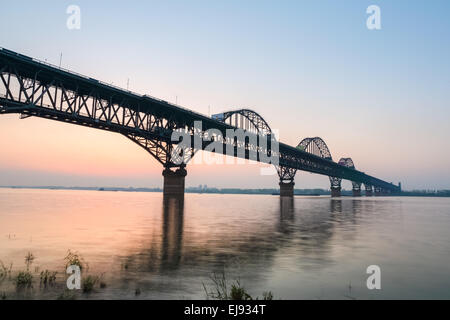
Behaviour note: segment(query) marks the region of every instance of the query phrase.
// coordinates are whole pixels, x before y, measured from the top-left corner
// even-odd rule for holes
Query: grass
[[[54,285],[56,281],[56,278],[57,272],[50,272],[49,270],[45,270],[40,273],[40,284],[44,285],[45,286],[50,285]]]
[[[2,281],[8,277],[10,278],[11,276],[11,272],[13,264],[11,263],[9,267],[6,267],[2,261],[0,259],[0,281]]]
[[[75,265],[79,267],[81,272],[84,268],[86,270],[88,269],[88,265],[84,260],[79,253],[68,250],[68,252],[64,260],[66,261],[66,268],[72,265]]]
[[[35,258],[35,257],[31,252],[27,252],[29,253],[25,256],[25,263],[27,267],[27,271],[29,271],[29,269]]]
[[[83,279],[82,282],[82,287],[83,293],[91,293],[94,289],[96,285],[100,282],[100,278],[97,276],[88,275],[88,276]]]
[[[253,299],[240,284],[239,280],[236,280],[236,283],[232,284],[230,292],[230,300],[253,300]]]
[[[32,287],[32,282],[33,278],[32,274],[28,271],[20,271],[16,277],[15,280],[16,286],[19,288],[28,288]]]
[[[230,290],[228,290],[229,285],[227,280],[225,276],[225,271],[220,274],[214,273],[210,278],[213,284],[211,289],[209,291],[203,283],[202,283],[207,299],[222,300],[253,300],[253,298],[246,290],[241,284],[239,279],[235,280],[231,285]],[[263,292],[263,300],[272,300],[274,295],[270,292]],[[258,297],[255,298],[258,300]]]
[[[57,298],[57,300],[75,300],[77,298],[75,292],[74,292],[70,290],[64,290],[64,292],[60,294]]]
[[[21,270],[11,278],[12,263],[7,266],[0,260],[0,283],[7,278],[15,284],[17,289],[29,288],[33,288],[33,284],[34,276],[39,276],[39,282],[41,287],[45,287],[49,286],[58,287],[57,271],[53,271],[46,269],[41,269],[37,266],[32,266],[36,258],[31,252],[28,252],[25,259],[26,270]],[[71,265],[77,265],[83,272],[83,276],[81,280],[81,288],[83,293],[91,293],[97,288],[103,289],[107,287],[106,283],[103,279],[104,273],[99,276],[93,275],[87,275],[88,265],[79,253],[69,250],[64,258],[65,262],[66,268]],[[65,291],[54,297],[61,300],[72,300],[77,298],[77,294],[76,291],[68,290],[63,290]],[[0,300],[3,300],[7,298],[6,292],[0,291]]]

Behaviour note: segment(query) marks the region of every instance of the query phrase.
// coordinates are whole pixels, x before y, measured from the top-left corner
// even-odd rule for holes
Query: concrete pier
[[[365,196],[369,197],[373,196],[373,191],[371,190],[366,190],[365,192]]]
[[[331,197],[335,198],[336,197],[341,197],[341,187],[332,187],[331,190]]]
[[[294,187],[295,183],[293,182],[281,182],[279,183],[280,189],[280,196],[283,197],[293,197],[294,195]]]
[[[163,188],[163,192],[164,196],[183,196],[185,191],[185,178],[188,172],[183,168],[178,168],[175,172],[167,168],[162,172],[164,179]]]
[[[360,197],[361,195],[361,191],[359,188],[358,190],[354,190],[352,191],[353,193],[353,197]]]

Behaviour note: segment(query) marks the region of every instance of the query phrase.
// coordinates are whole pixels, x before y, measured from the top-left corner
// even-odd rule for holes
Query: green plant
[[[273,295],[271,291],[267,291],[269,292],[263,292],[263,300],[273,300]]]
[[[40,273],[40,283],[44,285],[45,286],[50,285],[52,285],[56,282],[56,278],[57,272],[50,272],[49,270],[45,270]]]
[[[64,292],[60,294],[57,298],[57,300],[74,300],[76,299],[76,295],[73,291],[67,290],[64,291]]]
[[[12,264],[13,266],[12,262],[9,267],[9,268],[5,266],[3,262],[0,259],[0,281],[4,280],[7,276],[11,277]]]
[[[27,252],[29,253],[25,256],[25,263],[27,267],[27,271],[29,271],[29,268],[33,262],[35,258],[35,257],[31,252]]]
[[[82,289],[84,293],[88,293],[92,292],[97,283],[100,281],[100,278],[96,276],[93,276],[89,275],[83,279],[82,282]]]
[[[16,277],[15,280],[16,286],[21,288],[28,287],[28,288],[32,286],[32,278],[33,278],[32,274],[28,271],[20,271]]]
[[[235,284],[232,284],[230,292],[230,297],[229,295],[230,300],[253,300],[252,298],[245,290],[240,284],[239,279],[238,281],[237,279]]]
[[[66,268],[72,265],[75,265],[79,267],[81,269],[79,270],[88,269],[88,265],[87,264],[78,252],[73,252],[70,250],[68,250],[68,252],[65,258],[64,259],[66,262]]]
[[[213,287],[209,292],[203,283],[203,287],[206,293],[207,299],[212,298],[210,299],[223,300],[252,300],[252,298],[241,285],[239,280],[235,280],[231,287],[230,291],[228,293],[228,285],[227,280],[225,276],[225,271],[220,274],[214,273],[210,278],[213,283]]]
[[[214,272],[210,278],[213,283],[213,287],[209,292],[206,287],[202,282],[202,284],[206,294],[207,299],[212,298],[212,299],[221,300],[228,300],[228,296],[227,283],[225,276],[225,272],[224,272],[220,275]]]
[[[227,280],[225,276],[225,271],[220,274],[214,273],[210,278],[213,284],[212,289],[208,290],[205,285],[202,283],[207,299],[226,300],[253,300],[252,296],[251,296],[241,284],[239,279],[235,280],[231,285],[230,291],[228,291],[228,285]],[[263,292],[263,300],[272,300],[273,296],[272,292],[268,291],[269,292]],[[258,297],[255,299],[258,300]]]

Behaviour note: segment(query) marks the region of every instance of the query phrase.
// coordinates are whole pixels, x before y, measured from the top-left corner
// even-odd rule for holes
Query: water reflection
[[[279,232],[284,234],[288,234],[292,232],[292,226],[295,220],[294,198],[288,197],[280,197],[280,212],[279,217],[278,230]]]
[[[161,269],[174,269],[178,267],[181,259],[183,243],[183,228],[184,206],[184,197],[177,197],[164,197],[163,202],[163,221],[162,242],[161,265]]]
[[[331,207],[330,208],[331,213],[342,213],[342,200],[340,199],[331,199],[330,204]]]
[[[150,235],[146,245],[136,251],[130,252],[126,257],[128,268],[122,276],[129,281],[130,274],[134,271],[133,277],[140,282],[141,287],[150,289],[155,287],[155,282],[161,281],[161,276],[167,276],[184,280],[178,283],[172,282],[166,283],[163,290],[174,291],[180,290],[180,286],[196,286],[209,278],[212,272],[220,272],[225,269],[232,277],[238,277],[247,283],[257,283],[267,279],[267,272],[275,267],[281,270],[291,267],[275,261],[280,254],[286,259],[293,259],[295,267],[305,271],[320,270],[335,263],[333,252],[336,230],[349,224],[356,225],[361,206],[361,200],[317,199],[317,208],[313,205],[315,200],[298,198],[280,198],[272,219],[259,220],[255,219],[250,224],[232,225],[227,219],[210,212],[205,211],[200,224],[209,216],[213,221],[206,222],[208,230],[201,238],[192,229],[192,220],[188,220],[188,230],[186,234],[185,207],[185,200],[181,198],[168,198],[163,200],[160,241]],[[346,237],[353,238],[357,229],[346,229]],[[329,203],[329,210],[323,210],[324,200]],[[191,215],[189,219],[196,219]],[[214,220],[221,220],[217,224]]]
[[[18,191],[0,192],[0,236],[0,259],[7,263],[12,263],[17,269],[24,268],[24,257],[29,250],[37,256],[36,265],[49,270],[61,270],[62,260],[68,249],[80,252],[89,264],[92,274],[104,274],[108,287],[92,298],[134,298],[135,289],[140,288],[140,298],[204,298],[202,283],[207,283],[212,272],[220,272],[225,269],[229,279],[240,278],[249,291],[260,294],[265,290],[272,290],[279,298],[299,298],[299,292],[309,292],[308,298],[317,296],[314,281],[320,278],[325,287],[346,286],[354,274],[365,277],[365,267],[372,263],[386,264],[393,271],[392,261],[399,261],[399,266],[421,264],[421,269],[427,269],[425,263],[434,259],[440,263],[434,265],[435,274],[446,275],[440,266],[448,265],[443,257],[449,252],[447,232],[449,203],[436,203],[433,211],[421,200],[369,198],[351,198],[333,199],[322,197],[307,197],[283,198],[267,196],[228,195],[224,196],[187,194],[184,198],[164,198],[157,194],[86,192]],[[431,244],[441,247],[439,255],[423,247]],[[433,225],[430,216],[441,222]],[[15,239],[9,238],[9,234],[16,234]]]

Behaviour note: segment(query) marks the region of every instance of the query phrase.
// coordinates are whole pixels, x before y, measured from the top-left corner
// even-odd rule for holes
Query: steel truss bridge
[[[186,162],[198,151],[193,148],[183,153],[177,151],[179,141],[172,141],[172,132],[180,130],[189,134],[194,142],[195,136],[202,136],[201,149],[227,155],[227,147],[234,151],[234,156],[269,163],[271,158],[261,157],[251,158],[250,155],[258,151],[263,151],[273,156],[277,156],[278,162],[276,167],[280,180],[281,196],[293,196],[294,179],[297,169],[330,177],[332,196],[339,196],[342,178],[352,182],[354,195],[360,195],[361,185],[365,187],[366,195],[377,194],[392,194],[400,192],[400,187],[356,170],[353,161],[349,158],[342,158],[338,163],[334,162],[326,143],[319,137],[303,139],[296,148],[283,143],[278,143],[278,150],[272,147],[274,140],[270,126],[258,113],[247,109],[241,109],[227,112],[211,118],[181,107],[147,95],[140,95],[67,70],[62,69],[15,52],[0,48],[0,114],[20,114],[21,119],[33,116],[115,132],[123,135],[146,150],[164,166],[164,192],[168,194],[184,193],[184,178],[186,174]],[[239,129],[259,135],[258,143],[251,143],[247,140],[242,141],[226,137],[226,129]],[[223,147],[209,150],[208,146],[214,141],[220,141]],[[219,132],[214,136],[207,137],[209,128]],[[201,121],[203,127],[199,130],[195,125],[195,121]],[[174,157],[187,157],[181,162]]]

